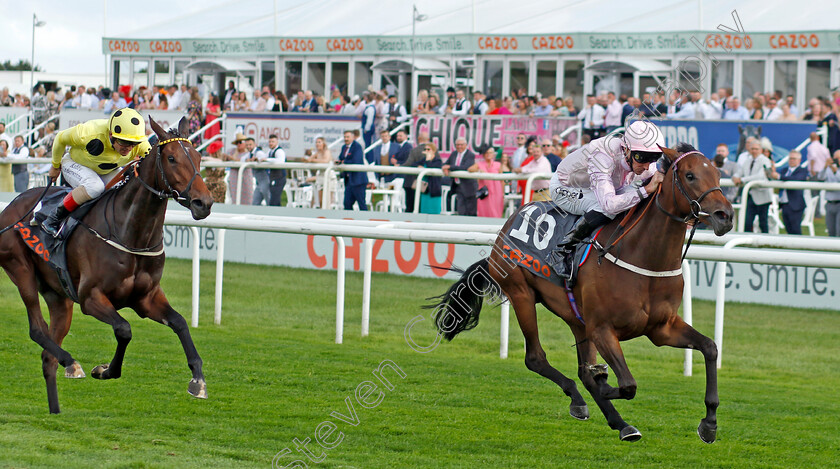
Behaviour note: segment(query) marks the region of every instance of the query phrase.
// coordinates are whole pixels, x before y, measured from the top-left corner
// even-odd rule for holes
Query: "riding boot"
[[[558,245],[559,248],[570,253],[575,247],[592,233],[594,229],[610,221],[611,219],[598,211],[590,210],[583,215],[576,223],[564,239]]]
[[[57,233],[62,222],[70,213],[63,205],[59,205],[45,220],[41,225],[42,230],[54,237],[56,237]]]
[[[42,230],[51,236],[56,237],[62,222],[78,205],[70,192],[65,197],[61,204],[47,217],[41,225]]]

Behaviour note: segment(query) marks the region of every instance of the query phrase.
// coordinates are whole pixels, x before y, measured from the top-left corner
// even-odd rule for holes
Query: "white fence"
[[[492,246],[500,225],[460,225],[342,220],[334,220],[287,217],[256,217],[226,214],[213,214],[205,220],[195,221],[183,210],[167,212],[167,223],[177,225],[331,236],[335,236],[339,248],[336,317],[336,343],[342,343],[344,308],[344,236],[366,239],[361,335],[366,336],[369,330],[371,239],[384,239]],[[706,232],[696,235],[697,242],[716,243],[716,246],[692,245],[686,258],[720,262],[718,272],[718,294],[716,310],[715,340],[719,348],[718,367],[722,359],[722,341],[725,298],[723,288],[727,262],[753,262],[795,266],[817,266],[840,269],[840,239],[797,237],[793,236],[743,235],[732,234],[719,238]],[[224,235],[218,239],[215,320],[218,325],[221,321],[222,266],[224,261]],[[508,353],[509,309],[506,303],[502,305],[500,357],[506,358]],[[684,319],[691,324],[691,277],[685,279]],[[193,300],[193,327],[198,325],[197,295]],[[686,351],[686,374],[691,375],[690,351]],[[747,245],[760,249],[742,248],[736,249],[735,245]],[[690,269],[684,269],[684,276],[690,276]],[[197,269],[194,273],[194,282],[198,282]],[[765,249],[767,248],[783,248],[796,250]]]

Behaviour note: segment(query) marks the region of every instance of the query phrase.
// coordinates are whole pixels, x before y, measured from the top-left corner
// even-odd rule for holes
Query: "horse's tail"
[[[499,299],[502,295],[501,289],[497,282],[491,278],[488,270],[489,262],[486,258],[475,263],[465,270],[453,267],[448,270],[463,274],[461,278],[450,287],[444,294],[435,297],[427,298],[438,302],[424,307],[430,309],[435,309],[434,317],[436,327],[443,337],[450,341],[460,332],[474,328],[478,324],[479,316],[484,298]]]

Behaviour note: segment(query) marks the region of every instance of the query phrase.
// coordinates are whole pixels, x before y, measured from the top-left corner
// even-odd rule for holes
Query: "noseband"
[[[152,187],[137,175],[138,179],[145,188],[161,199],[166,199],[171,198],[183,205],[188,206],[191,201],[189,194],[192,185],[195,180],[200,174],[183,142],[191,143],[188,139],[181,137],[176,137],[161,141],[157,144],[158,148],[158,154],[156,163],[156,167],[162,179],[165,189],[161,191]],[[162,166],[162,146],[173,142],[177,142],[186,155],[194,171],[193,175],[184,191],[178,191],[169,184]]]
[[[687,224],[693,221],[698,221],[701,216],[708,216],[709,214],[702,211],[701,204],[705,197],[711,193],[717,191],[722,191],[721,187],[717,186],[709,189],[704,192],[698,197],[693,199],[688,193],[678,177],[678,163],[687,156],[694,154],[706,157],[698,151],[689,151],[678,157],[671,165],[673,181],[673,184],[683,196],[689,204],[691,213],[683,217],[671,213],[661,206],[659,197],[662,191],[657,191],[655,202],[658,208],[669,217],[679,222]],[[677,204],[676,192],[672,192],[674,201],[675,209]]]

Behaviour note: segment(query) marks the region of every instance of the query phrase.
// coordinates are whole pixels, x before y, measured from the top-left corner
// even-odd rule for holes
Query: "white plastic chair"
[[[441,215],[451,215],[452,213],[456,213],[455,206],[456,200],[454,197],[452,200],[452,211],[447,211],[447,201],[451,187],[452,186],[444,185],[442,186],[441,201]]]
[[[801,227],[807,228],[810,236],[815,236],[815,231],[814,220],[817,206],[819,202],[819,196],[812,197],[806,197],[806,206],[803,214],[803,218],[801,223]]]
[[[771,204],[768,210],[768,233],[773,234],[779,234],[780,230],[784,225],[780,218],[780,215],[778,199],[778,195],[774,193],[772,196]],[[758,227],[757,216],[754,225],[754,229]]]

